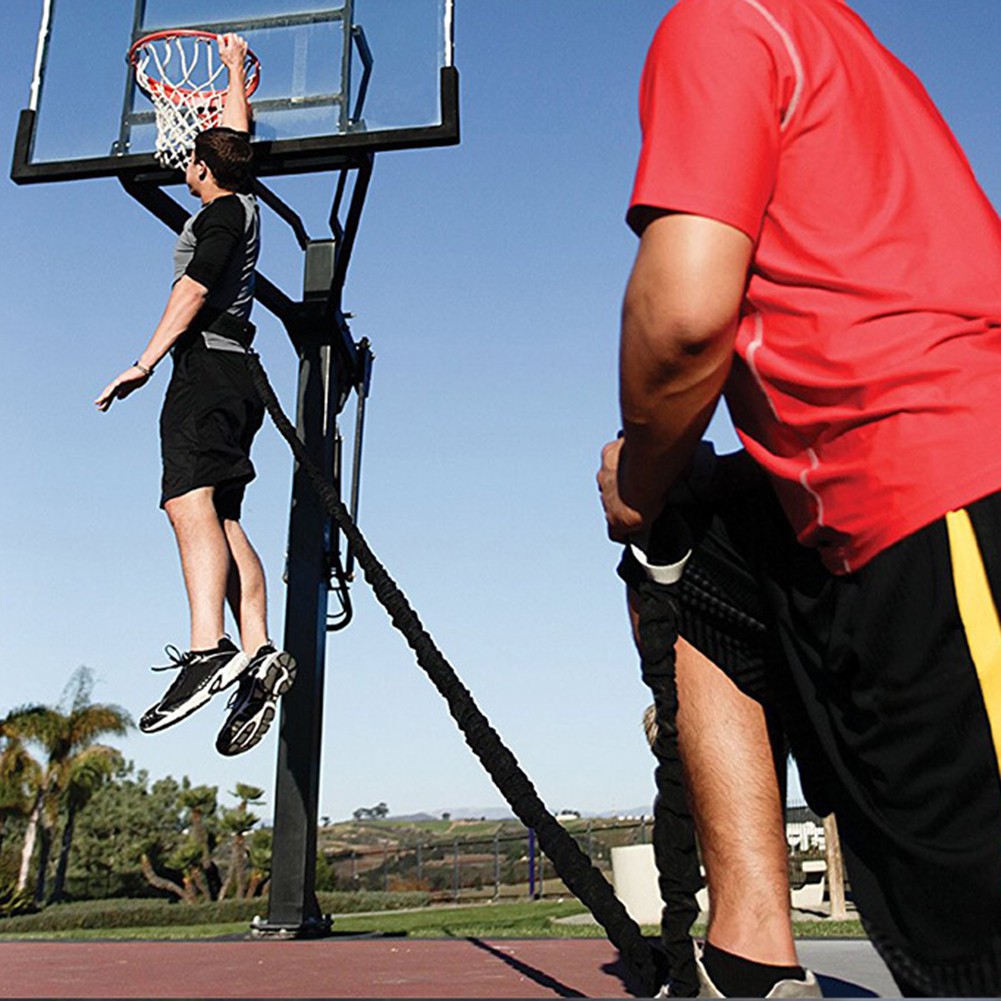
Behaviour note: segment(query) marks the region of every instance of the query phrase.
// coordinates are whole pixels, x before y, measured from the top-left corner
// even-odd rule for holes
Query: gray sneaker
[[[822,998],[823,994],[815,977],[811,971],[805,970],[804,979],[784,979],[777,982],[764,997],[768,998]],[[699,998],[720,998],[725,997],[711,980],[702,961],[701,948],[695,944],[695,960],[699,986]],[[663,986],[655,996],[657,998],[673,997],[669,983]]]
[[[278,650],[269,642],[258,650],[240,680],[240,684],[229,704],[231,711],[217,737],[216,748],[221,755],[232,756],[247,751],[257,745],[270,728],[276,714],[278,698],[291,688],[296,675],[296,662],[289,653]]]

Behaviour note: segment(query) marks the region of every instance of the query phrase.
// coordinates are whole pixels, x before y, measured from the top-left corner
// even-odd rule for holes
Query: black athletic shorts
[[[197,341],[174,355],[173,371],[160,416],[160,433],[163,470],[160,507],[169,500],[202,487],[215,486],[215,504],[221,518],[239,520],[245,486],[256,476],[250,455],[251,443],[263,420],[264,407],[251,382],[246,356],[238,352],[208,349]]]
[[[734,678],[740,688],[781,715],[799,763],[806,797],[816,811],[837,813],[853,895],[871,937],[905,993],[935,996],[999,996],[1001,987],[1001,628],[995,608],[1001,597],[1001,494],[992,495],[939,520],[890,547],[852,575],[832,576],[813,552],[797,545],[765,476],[744,453],[716,458],[703,454],[694,475],[675,495],[649,546],[669,553],[686,532],[694,550],[675,589],[681,606],[680,634]],[[630,581],[641,568],[627,555],[621,573]]]

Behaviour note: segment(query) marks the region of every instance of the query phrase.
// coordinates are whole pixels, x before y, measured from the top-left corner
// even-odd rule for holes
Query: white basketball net
[[[221,118],[226,90],[216,88],[216,81],[228,82],[227,69],[218,57],[215,37],[200,34],[178,33],[154,37],[137,44],[131,56],[137,83],[154,105],[157,129],[155,157],[162,166],[173,169],[184,169],[198,133],[218,125]]]

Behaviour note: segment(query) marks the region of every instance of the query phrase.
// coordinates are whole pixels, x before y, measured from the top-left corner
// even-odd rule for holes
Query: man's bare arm
[[[694,215],[666,214],[653,219],[645,229],[624,299],[620,355],[620,399],[624,436],[605,447],[599,480],[611,537],[623,540],[647,527],[662,508],[671,485],[685,469],[715,407],[729,373],[738,318],[753,249],[749,236],[726,224]]]
[[[183,274],[173,287],[163,314],[151,338],[134,365],[125,370],[107,385],[95,401],[95,406],[102,412],[107,410],[116,399],[123,399],[147,381],[156,365],[167,353],[176,341],[188,328],[204,304],[208,290],[201,284]]]
[[[246,92],[246,77],[245,60],[248,47],[247,43],[241,36],[234,34],[219,35],[218,46],[221,60],[227,67],[229,74],[228,90],[220,122],[221,126],[244,132],[250,132],[250,110]]]

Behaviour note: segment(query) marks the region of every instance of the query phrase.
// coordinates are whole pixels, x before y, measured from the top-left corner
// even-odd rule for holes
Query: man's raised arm
[[[247,41],[237,34],[225,34],[218,37],[218,47],[221,60],[227,66],[229,73],[229,81],[228,90],[220,122],[221,126],[244,132],[250,132],[250,113],[249,104],[246,94],[246,72],[245,61],[248,48]]]
[[[700,216],[658,213],[645,227],[623,305],[620,356],[620,400],[624,435],[605,447],[599,480],[611,537],[622,541],[649,526],[662,508],[671,485],[683,473],[711,417],[730,370],[737,324],[753,248],[751,238],[732,226]]]

